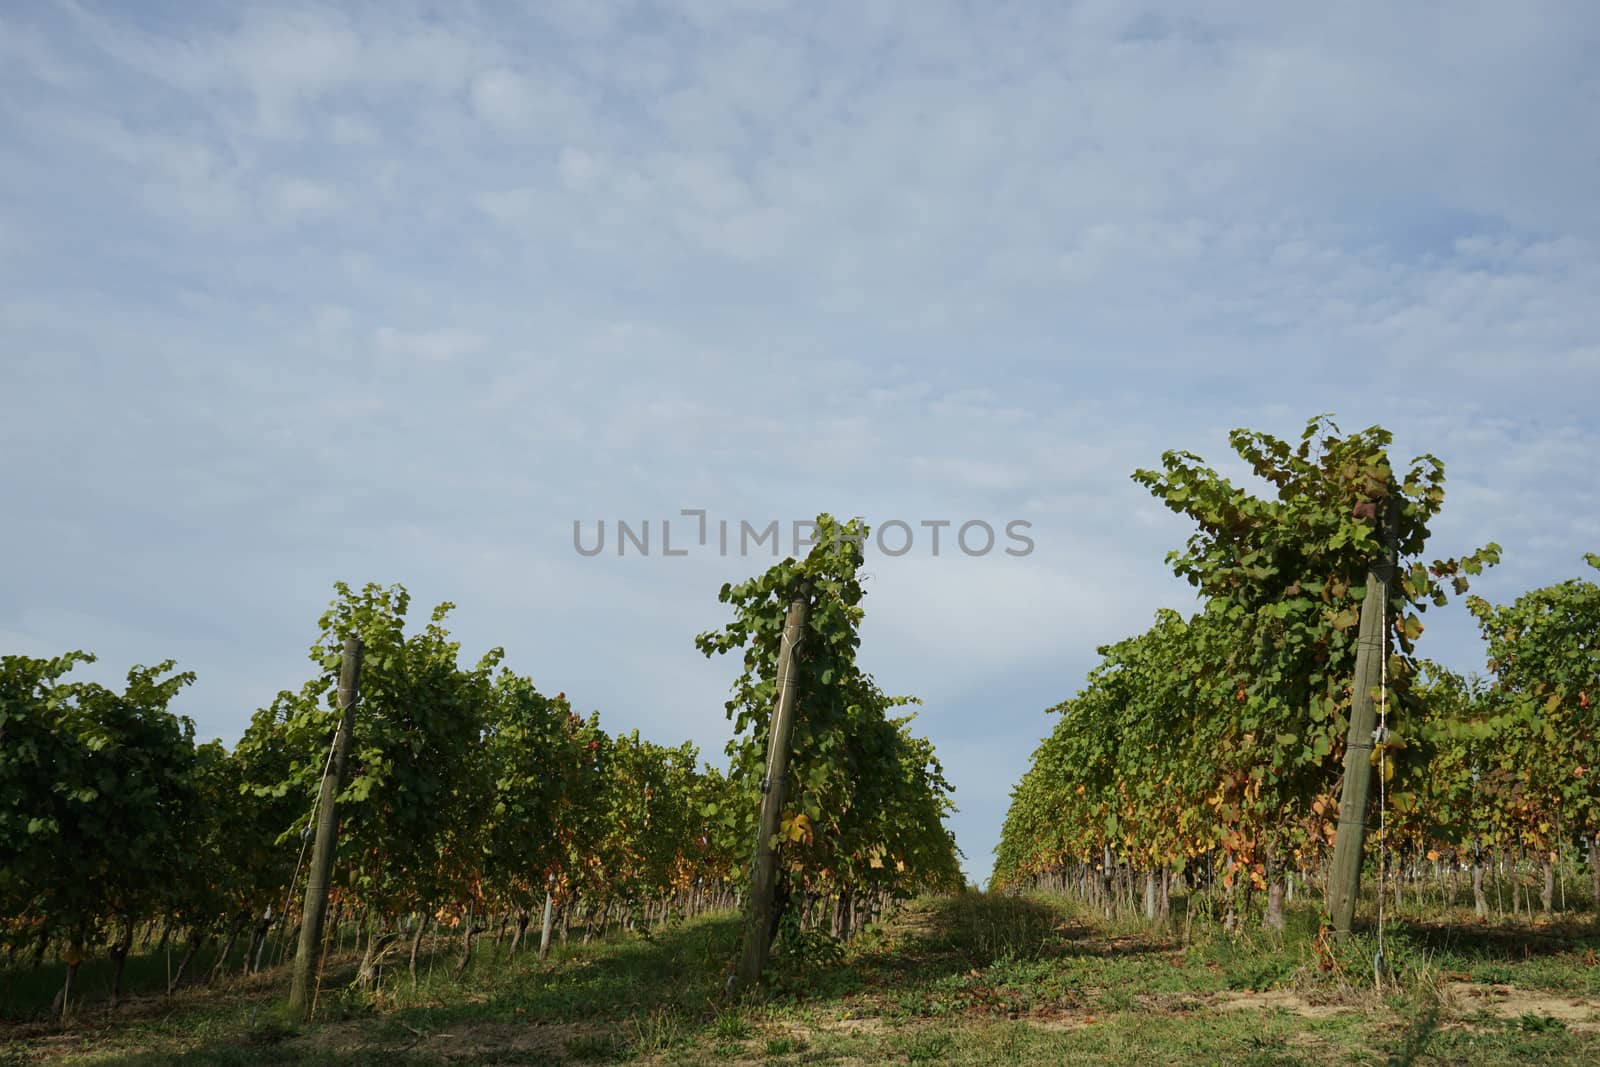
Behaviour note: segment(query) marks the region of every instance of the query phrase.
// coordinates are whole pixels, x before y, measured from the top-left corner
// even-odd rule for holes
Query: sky
[[[0,652],[93,651],[100,680],[170,657],[199,677],[174,705],[206,736],[235,742],[254,710],[310,675],[307,651],[335,581],[404,583],[423,612],[444,599],[467,657],[501,645],[510,666],[622,728],[721,758],[734,663],[701,657],[692,638],[729,618],[716,590],[771,565],[770,555],[660,554],[661,520],[681,547],[697,520],[788,524],[823,511],[911,525],[913,549],[893,558],[869,547],[861,663],[889,693],[911,693],[957,793],[953,825],[971,877],[986,878],[1011,788],[1103,645],[1146,628],[1157,609],[1195,603],[1163,560],[1191,531],[1128,477],[1180,448],[1234,473],[1225,434],[1240,425],[1292,437],[1316,413],[1395,433],[1394,458],[1437,454],[1449,477],[1430,557],[1501,543],[1505,561],[1473,586],[1493,601],[1586,572],[1581,555],[1600,550],[1600,300],[1600,9],[1589,3],[994,3],[701,0],[421,6],[405,1],[347,6],[39,3],[0,8]],[[1431,611],[1420,651],[1460,670],[1482,670],[1483,650],[1464,608]],[[952,552],[951,531],[966,521],[1030,523],[1027,556]],[[579,555],[572,534],[602,521],[652,524],[652,553]],[[936,557],[922,522],[952,521]]]

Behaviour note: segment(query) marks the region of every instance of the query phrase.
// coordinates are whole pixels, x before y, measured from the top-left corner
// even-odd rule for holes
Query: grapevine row
[[[336,801],[340,833],[331,892],[332,932],[354,922],[362,955],[357,982],[371,985],[388,969],[415,969],[425,934],[443,929],[459,936],[459,972],[469,967],[477,938],[491,931],[520,948],[534,919],[548,906],[564,938],[575,923],[584,938],[738,904],[747,884],[781,617],[769,610],[801,576],[815,588],[817,601],[798,662],[803,699],[782,831],[784,929],[821,925],[840,938],[881,914],[891,899],[961,884],[957,851],[945,824],[950,791],[930,745],[891,712],[909,699],[887,697],[855,663],[862,598],[859,545],[836,541],[837,523],[822,515],[820,540],[805,560],[787,560],[721,597],[735,606],[734,622],[697,640],[704,655],[743,650],[743,668],[727,710],[735,726],[728,772],[701,763],[692,743],[671,747],[601,729],[598,714],[578,715],[564,693],[549,695],[504,665],[498,648],[469,663],[444,625],[453,605],[439,604],[420,628],[408,628],[410,597],[402,586],[338,586],[311,649],[314,677],[257,712],[236,747],[195,743],[193,724],[168,708],[194,676],[167,664],[131,670],[122,692],[70,677],[83,652],[52,659],[6,656],[0,672],[0,932],[10,958],[41,960],[52,943],[68,965],[64,1002],[80,961],[100,951],[115,963],[114,998],[136,937],[187,940],[172,985],[205,977],[187,971],[203,945],[221,943],[218,971],[241,942],[243,971],[272,966],[293,950],[314,805],[334,735],[340,650],[346,637],[359,637],[365,652],[348,771]]]
[[[1298,882],[1320,894],[1341,818],[1368,820],[1368,870],[1401,900],[1426,888],[1454,904],[1459,874],[1468,873],[1477,915],[1489,914],[1485,872],[1512,875],[1531,862],[1541,875],[1540,905],[1551,910],[1563,856],[1588,854],[1593,898],[1600,901],[1600,865],[1595,862],[1600,806],[1594,771],[1599,726],[1591,697],[1600,693],[1600,586],[1578,579],[1528,593],[1506,607],[1467,599],[1488,644],[1490,680],[1462,678],[1416,655],[1423,610],[1467,591],[1468,578],[1499,559],[1495,544],[1459,559],[1423,559],[1430,525],[1444,502],[1443,464],[1424,455],[1398,476],[1387,461],[1388,434],[1378,427],[1347,436],[1320,417],[1294,442],[1240,429],[1230,437],[1236,453],[1273,494],[1254,496],[1183,451],[1166,454],[1161,470],[1139,471],[1134,478],[1198,529],[1169,563],[1201,593],[1197,612],[1160,611],[1150,630],[1099,650],[1101,660],[1076,696],[1052,709],[1061,718],[1015,789],[996,856],[995,885],[1056,887],[1112,908],[1120,904],[1162,919],[1175,878],[1214,894],[1226,922],[1242,921],[1253,892],[1265,895],[1264,925],[1282,927],[1284,900]],[[1370,812],[1340,813],[1359,618],[1374,609],[1384,613],[1382,706],[1386,728],[1369,741],[1382,795]],[[1385,550],[1399,557],[1387,604],[1369,602],[1365,585],[1369,562]],[[1531,889],[1512,879],[1512,907],[1531,911]]]

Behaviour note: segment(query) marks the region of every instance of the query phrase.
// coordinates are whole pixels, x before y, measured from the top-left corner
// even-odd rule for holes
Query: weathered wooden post
[[[325,768],[318,804],[318,818],[289,1001],[290,1012],[301,1018],[308,1018],[311,1005],[311,984],[319,962],[318,958],[337,839],[336,797],[343,781],[352,734],[363,646],[359,638],[347,637],[344,642],[337,700],[341,711],[330,760]]]
[[[1365,594],[1360,605],[1357,653],[1352,690],[1352,703],[1344,762],[1345,768],[1329,887],[1329,911],[1334,933],[1342,938],[1350,933],[1358,894],[1364,854],[1367,811],[1373,772],[1371,757],[1376,726],[1376,702],[1372,693],[1381,683],[1390,586],[1395,568],[1393,493],[1378,504],[1383,513],[1384,548],[1369,566]]]
[[[550,874],[547,878],[547,894],[543,912],[541,938],[538,958],[542,962],[546,959],[551,941],[553,924],[553,886],[554,876]]]
[[[762,797],[749,896],[749,910],[742,954],[729,992],[737,993],[756,987],[769,953],[777,857],[772,841],[780,830],[797,693],[797,650],[810,614],[810,589],[804,584],[789,604],[782,633],[777,666],[777,703],[770,729],[766,775],[762,783]]]

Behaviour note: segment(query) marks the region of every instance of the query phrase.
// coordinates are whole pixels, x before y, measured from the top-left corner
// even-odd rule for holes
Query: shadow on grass
[[[0,1024],[19,1024],[47,1020],[53,1000],[63,986],[66,964],[48,959],[36,969],[30,963],[21,961],[0,969]],[[164,995],[171,976],[177,971],[185,953],[185,945],[173,944],[168,951],[135,953],[129,955],[123,977],[123,1000],[132,1002]],[[103,1013],[109,1005],[114,965],[102,954],[95,954],[82,962],[73,989],[73,1002],[83,1014]],[[184,989],[203,984],[217,962],[220,947],[214,939],[197,953],[185,973]],[[238,943],[230,953],[221,977],[232,979],[242,971],[246,946]]]
[[[1159,951],[1161,946],[1131,941],[1113,943],[1097,938],[1094,929],[1070,921],[1066,910],[1051,901],[968,892],[951,897],[919,900],[905,904],[887,927],[868,931],[853,948],[848,966],[806,969],[779,958],[773,971],[778,993],[793,992],[802,999],[832,1000],[868,991],[892,1003],[974,972],[984,972],[997,965],[1051,961],[1067,957],[1125,953],[1131,955]]]
[[[164,1034],[165,1044],[184,1044],[187,1048],[107,1053],[91,1062],[124,1067],[153,1067],[157,1064],[418,1064],[477,1061],[531,1063],[600,1062],[671,1048],[704,1029],[719,1013],[717,998],[737,934],[738,920],[729,914],[671,923],[647,936],[625,935],[591,945],[554,950],[548,963],[540,964],[533,953],[498,958],[488,945],[463,980],[455,980],[453,946],[442,945],[421,960],[420,981],[414,987],[402,964],[387,978],[376,996],[349,989],[355,971],[345,960],[325,974],[315,1025],[286,1029],[264,1012],[259,1023],[244,1024],[237,1000],[227,1012],[214,1007],[199,1041]],[[110,1035],[124,1046],[141,1044],[138,1032]]]
[[[927,974],[927,965],[964,969],[987,966],[1004,959],[1032,959],[1093,951],[1087,941],[1097,932],[1088,926],[1070,922],[1063,908],[1033,897],[1013,897],[965,892],[956,896],[915,901],[906,906],[896,922],[892,953],[876,960],[884,966]],[[1133,946],[1096,946],[1113,952]]]
[[[414,989],[402,969],[387,982],[378,1004],[340,989],[349,976],[343,967],[327,974],[318,1024],[299,1033],[266,1025],[246,1029],[236,1018],[182,1050],[115,1052],[93,1062],[138,1067],[160,1064],[403,1064],[470,1061],[479,1055],[495,1063],[511,1053],[513,1062],[600,1062],[673,1049],[713,1030],[727,1010],[720,996],[741,926],[737,916],[726,914],[672,923],[648,937],[630,936],[556,951],[543,966],[531,955],[497,961],[488,951],[462,983],[451,977],[450,948],[442,946]],[[1063,954],[1091,931],[1066,924],[1059,908],[1027,899],[970,894],[946,900],[919,901],[903,907],[886,927],[868,929],[844,961],[833,954],[819,959],[780,943],[771,962],[768,1003],[825,1003],[869,988],[892,997],[1000,960]],[[138,1044],[137,1033],[122,1034],[122,1046]]]
[[[1413,921],[1402,921],[1394,925],[1421,947],[1476,961],[1515,962],[1541,957],[1600,951],[1600,924],[1593,920],[1581,923],[1569,920],[1540,927],[1479,925],[1470,923],[1453,924]]]
[[[1438,1002],[1434,1001],[1427,1006],[1407,1028],[1400,1048],[1387,1061],[1388,1067],[1409,1067],[1427,1054],[1426,1050],[1439,1029],[1441,1008]]]

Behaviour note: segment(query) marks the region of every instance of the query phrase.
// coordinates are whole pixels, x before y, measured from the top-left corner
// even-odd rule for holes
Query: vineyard
[[[797,678],[801,699],[781,829],[784,857],[778,888],[786,937],[822,928],[841,941],[883,913],[888,901],[962,886],[954,840],[943,823],[951,792],[932,750],[894,710],[914,700],[885,696],[855,662],[862,600],[860,538],[824,514],[812,552],[720,594],[735,612],[727,628],[696,639],[705,656],[742,651],[744,666],[726,710],[734,725],[728,774],[700,762],[694,745],[660,746],[632,732],[611,736],[560,693],[549,696],[502,664],[498,649],[467,665],[444,625],[452,604],[436,606],[423,627],[407,632],[409,597],[402,587],[338,588],[311,650],[316,676],[259,711],[235,748],[195,743],[193,724],[167,711],[172,698],[195,677],[168,664],[131,670],[123,692],[69,678],[81,651],[48,660],[9,656],[4,661],[0,775],[0,897],[7,961],[39,963],[53,946],[67,967],[54,1014],[70,1006],[80,963],[101,952],[112,962],[109,999],[117,1001],[129,952],[178,937],[183,947],[167,988],[220,976],[240,945],[238,972],[255,973],[293,953],[319,788],[332,762],[342,644],[355,636],[364,652],[347,769],[337,795],[338,841],[327,938],[351,929],[362,947],[358,983],[369,986],[396,967],[414,977],[423,939],[447,929],[460,941],[456,972],[467,970],[481,935],[507,936],[514,955],[542,907],[544,952],[555,924],[564,941],[575,923],[585,940],[739,904],[754,830],[778,653],[770,606],[786,604],[801,582],[815,602]],[[208,976],[191,964],[212,941],[222,945]]]
[[[92,655],[6,656],[0,669],[0,1049],[20,1062],[581,1062],[1048,1062],[1077,1052],[1114,1061],[1410,1062],[1430,1047],[1455,1063],[1533,1056],[1581,1063],[1596,1051],[1600,885],[1599,585],[1578,578],[1491,605],[1469,583],[1501,557],[1493,542],[1450,558],[1426,555],[1445,497],[1444,465],[1429,455],[1395,469],[1384,429],[1348,434],[1319,417],[1294,441],[1239,429],[1229,440],[1264,494],[1236,485],[1190,452],[1170,452],[1134,480],[1196,528],[1167,563],[1199,593],[1193,614],[1162,609],[1148,631],[1107,646],[1015,787],[986,893],[967,887],[949,827],[954,792],[930,743],[913,731],[915,697],[885,694],[859,663],[866,524],[819,515],[811,551],[716,593],[729,619],[694,642],[703,657],[736,656],[725,765],[620,731],[504,664],[500,649],[465,659],[441,603],[418,625],[403,586],[338,586],[310,645],[311,677],[257,712],[238,744],[204,743],[170,705],[195,676],[170,662],[130,669],[120,690],[73,677]],[[1486,641],[1488,675],[1463,677],[1422,656],[1423,614],[1462,598]],[[1502,988],[1474,1014],[1468,998]]]
[[[1328,884],[1336,841],[1342,817],[1340,786],[1355,767],[1379,780],[1369,852],[1381,900],[1391,893],[1395,909],[1429,894],[1446,908],[1469,895],[1474,915],[1552,913],[1579,865],[1588,867],[1587,900],[1600,904],[1600,790],[1595,786],[1596,724],[1590,694],[1600,695],[1600,586],[1579,579],[1527,593],[1508,607],[1467,599],[1487,644],[1492,682],[1463,678],[1416,655],[1426,607],[1468,592],[1469,578],[1499,559],[1494,543],[1459,559],[1422,560],[1432,522],[1445,500],[1442,464],[1424,456],[1400,479],[1387,466],[1387,435],[1377,429],[1343,438],[1319,419],[1295,443],[1237,430],[1231,442],[1256,477],[1277,490],[1276,500],[1249,496],[1187,453],[1169,453],[1161,470],[1139,471],[1136,480],[1200,528],[1170,564],[1199,590],[1204,604],[1191,618],[1163,610],[1149,631],[1099,650],[1102,660],[1077,696],[1051,710],[1061,718],[1014,794],[994,872],[998,886],[1047,886],[1111,908],[1140,906],[1148,919],[1165,918],[1172,878],[1182,876],[1229,929],[1246,922],[1259,899],[1265,927],[1283,929],[1285,901],[1296,882],[1314,892]],[[1357,622],[1370,613],[1381,617],[1379,725],[1350,760],[1350,717],[1357,698]],[[1386,538],[1394,574],[1385,603],[1369,606],[1366,571]]]

